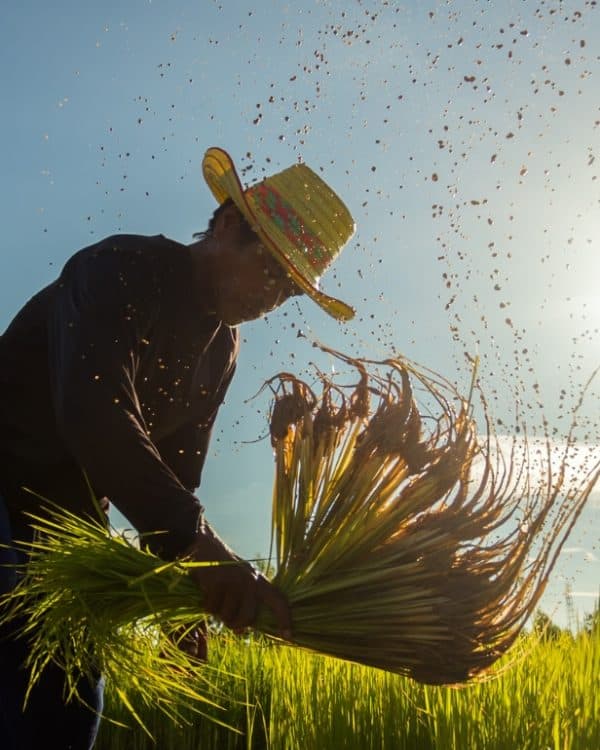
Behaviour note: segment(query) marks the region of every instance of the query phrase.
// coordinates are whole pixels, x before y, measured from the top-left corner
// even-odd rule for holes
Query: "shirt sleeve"
[[[139,345],[157,318],[160,307],[160,278],[144,254],[123,253],[116,246],[113,252],[77,254],[67,264],[59,281],[49,320],[49,365],[50,383],[58,432],[75,458],[84,470],[96,495],[106,495],[141,533],[150,535],[146,540],[152,548],[171,559],[192,543],[203,510],[198,501],[166,463],[149,437],[134,386],[139,359]]]
[[[238,330],[222,325],[208,355],[207,367],[209,371],[207,375],[208,381],[212,384],[211,395],[208,400],[202,399],[201,414],[196,416],[194,421],[185,425],[173,434],[157,442],[157,447],[163,459],[174,472],[183,486],[192,492],[199,487],[212,432],[219,408],[223,401],[235,372],[239,346]]]

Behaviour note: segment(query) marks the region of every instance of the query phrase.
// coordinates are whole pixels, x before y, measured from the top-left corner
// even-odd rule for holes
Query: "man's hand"
[[[206,622],[201,622],[193,630],[185,629],[177,630],[170,634],[171,639],[178,649],[184,652],[189,656],[200,661],[206,662],[208,658],[208,646],[207,642],[208,632]]]
[[[167,630],[166,633],[169,640],[178,650],[183,652],[193,659],[204,662],[208,662],[208,629],[205,621],[201,621],[195,628],[180,627],[173,630]],[[169,652],[166,647],[162,653],[162,657],[169,658]]]
[[[242,630],[254,624],[261,606],[267,606],[273,613],[278,624],[282,638],[289,640],[292,632],[290,611],[285,595],[274,586],[250,564],[233,553],[215,533],[207,523],[203,521],[199,530],[196,540],[185,556],[193,561],[221,563],[214,565],[200,566],[189,571],[202,593],[206,610],[221,620],[226,626],[234,630]]]

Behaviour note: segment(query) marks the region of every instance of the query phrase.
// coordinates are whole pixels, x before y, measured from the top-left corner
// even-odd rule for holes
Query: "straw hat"
[[[231,157],[222,149],[214,147],[207,150],[202,163],[203,176],[219,204],[231,198],[260,239],[297,285],[328,313],[338,320],[350,320],[354,315],[353,307],[319,290],[319,278],[338,255],[355,230],[353,218],[344,204],[331,188],[305,164],[294,165],[246,189],[242,186]]]

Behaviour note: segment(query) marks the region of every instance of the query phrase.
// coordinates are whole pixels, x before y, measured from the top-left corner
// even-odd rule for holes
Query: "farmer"
[[[115,235],[74,254],[58,278],[29,301],[0,338],[0,543],[32,539],[28,513],[41,513],[45,498],[83,516],[95,514],[94,496],[107,508],[109,500],[124,514],[157,553],[169,560],[183,555],[198,561],[222,561],[235,564],[203,567],[192,573],[209,611],[232,629],[251,627],[261,606],[272,609],[283,637],[289,636],[292,622],[284,595],[224,544],[209,525],[194,491],[198,486],[213,424],[235,370],[239,344],[238,324],[261,317],[294,295],[307,294],[336,319],[351,319],[353,308],[318,290],[319,278],[354,232],[352,217],[334,192],[306,165],[295,165],[244,191],[230,156],[219,148],[210,148],[203,161],[203,174],[219,205],[206,229],[189,247],[160,236]],[[103,679],[80,689],[91,710],[74,701],[63,705],[62,673],[49,667],[22,712],[27,676],[21,666],[27,654],[25,640],[4,629],[0,643],[0,746],[5,750],[43,748],[82,750],[93,747],[102,707]],[[14,564],[25,559],[21,550],[1,548],[0,593],[10,592],[18,579]],[[198,654],[202,656],[203,644],[199,633]]]

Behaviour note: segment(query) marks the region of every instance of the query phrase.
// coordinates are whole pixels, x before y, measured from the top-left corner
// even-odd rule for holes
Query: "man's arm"
[[[165,529],[168,533],[155,539],[165,557],[174,557],[191,544],[195,537],[202,509],[198,501],[163,460],[148,434],[134,385],[139,359],[140,343],[154,322],[155,311],[160,305],[159,289],[144,254],[113,252],[77,254],[67,265],[60,279],[49,321],[49,376],[58,431],[74,457],[86,472],[97,495],[106,495],[142,534]]]
[[[191,492],[195,491],[200,485],[202,471],[205,461],[212,431],[212,424],[208,427],[201,423],[194,422],[183,426],[171,435],[156,442],[156,446],[162,459],[171,469],[185,488]]]
[[[196,415],[194,420],[184,425],[171,435],[159,440],[156,444],[161,456],[186,488],[192,492],[200,486],[201,476],[206,457],[215,420],[235,372],[239,346],[238,330],[222,325],[204,358],[201,377],[202,381],[211,384],[211,394],[197,393],[190,409]]]

